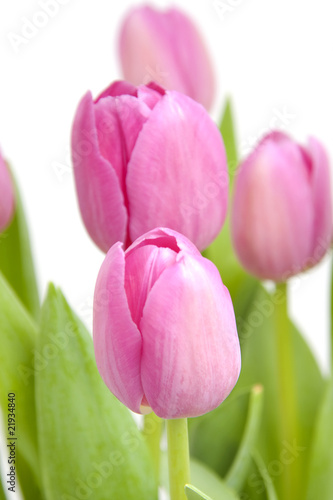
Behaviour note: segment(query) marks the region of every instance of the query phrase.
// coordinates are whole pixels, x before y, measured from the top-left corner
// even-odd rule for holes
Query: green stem
[[[146,441],[147,445],[152,457],[155,474],[157,480],[159,479],[160,459],[161,452],[160,445],[161,438],[163,426],[163,420],[157,416],[153,412],[144,416],[144,425],[142,433]]]
[[[167,434],[168,452],[169,481],[170,485],[170,500],[186,500],[184,488],[190,481],[189,454],[188,435],[187,418],[183,419],[174,419],[166,421]]]
[[[294,442],[298,443],[297,393],[296,388],[296,382],[294,364],[294,357],[291,328],[288,316],[287,291],[287,287],[286,283],[280,283],[276,285],[275,300],[277,316],[276,325],[276,342],[278,366],[278,375],[280,407],[280,413],[279,417],[281,436],[281,446],[284,447],[283,441],[292,446]],[[283,498],[286,500],[291,500],[298,497],[298,488],[300,479],[299,470],[299,465],[296,458],[293,463],[286,465],[284,472],[284,482],[283,480],[284,493]]]
[[[331,314],[331,337],[330,342],[331,340],[331,372],[333,375],[333,260],[332,262],[331,281]]]

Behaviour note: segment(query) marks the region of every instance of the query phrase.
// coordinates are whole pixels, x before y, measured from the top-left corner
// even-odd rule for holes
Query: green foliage
[[[37,350],[44,361],[44,367],[36,373],[36,405],[38,417],[38,437],[43,489],[47,500],[71,500],[91,497],[95,500],[104,500],[109,498],[155,500],[157,495],[153,466],[147,447],[129,412],[110,392],[104,384],[97,370],[91,337],[83,325],[71,310],[61,293],[51,285],[42,309],[40,337],[37,346]]]
[[[333,497],[333,410],[333,379],[332,377],[326,388],[320,407],[315,424],[314,436],[312,444],[308,476],[308,487],[306,500],[315,500],[320,497],[321,500],[331,500]]]
[[[34,382],[35,373],[34,362],[34,352],[37,335],[37,327],[0,272],[0,323],[1,327],[0,372],[0,384],[1,388],[0,399],[1,406],[6,424],[8,413],[8,393],[15,393],[15,425],[19,444],[16,449],[17,460],[16,467],[22,490],[27,499],[32,498],[37,500],[42,497],[38,487],[39,481],[39,462],[37,452],[37,437],[35,403]]]
[[[185,488],[185,493],[187,497],[188,500],[201,500],[199,499],[206,500],[212,500],[212,499],[193,486],[191,485],[186,485]],[[223,500],[223,497],[221,497],[221,500]]]
[[[199,491],[204,491],[206,495],[209,495],[210,500],[239,500],[237,493],[231,488],[213,471],[206,466],[206,465],[192,457],[190,461],[190,467],[191,483],[194,483],[188,486],[190,490]],[[167,453],[162,453],[160,471],[160,485],[167,491],[169,490],[168,467],[168,458]],[[193,498],[206,498],[205,496],[203,497],[190,497]]]
[[[0,234],[0,270],[3,274],[23,304],[35,319],[38,319],[40,307],[36,280],[33,263],[29,236],[26,221],[18,189],[17,186],[15,191],[16,207],[14,217],[10,225],[5,232]]]
[[[224,477],[228,485],[241,492],[242,486],[246,479],[251,463],[251,454],[255,446],[261,423],[262,405],[262,389],[256,385],[252,390],[243,390],[237,395],[232,395],[214,411],[201,417],[189,420],[190,445],[193,456],[202,461],[222,477]]]

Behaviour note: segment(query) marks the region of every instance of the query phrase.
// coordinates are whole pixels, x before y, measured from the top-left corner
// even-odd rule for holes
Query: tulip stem
[[[166,421],[167,434],[168,452],[169,481],[170,487],[170,500],[186,500],[185,490],[184,489],[186,484],[190,483],[189,452],[188,435],[187,418],[182,419],[174,419]]]
[[[288,314],[287,293],[287,283],[279,283],[276,287],[276,331],[276,343],[278,367],[279,400],[280,412],[279,416],[280,428],[281,448],[285,442],[290,445],[295,442],[298,443],[297,395],[294,357],[292,335]],[[299,465],[296,459],[285,467],[283,484],[284,492],[282,497],[286,500],[291,500],[298,497],[299,477]]]
[[[160,456],[161,453],[160,444],[163,426],[163,420],[157,416],[153,412],[144,416],[144,426],[142,432],[146,442],[152,458],[156,479],[159,480]]]
[[[332,261],[331,280],[331,309],[330,307],[331,315],[331,325],[330,323],[331,331],[331,355],[331,373],[333,373],[333,263]]]

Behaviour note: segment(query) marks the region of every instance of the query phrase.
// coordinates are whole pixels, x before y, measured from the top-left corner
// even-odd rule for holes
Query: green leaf
[[[7,230],[0,235],[0,270],[3,274],[19,298],[34,318],[38,319],[40,307],[36,280],[27,226],[19,193],[17,186],[15,190],[16,202],[16,208],[13,220]]]
[[[257,467],[257,469],[261,476],[265,487],[267,500],[278,500],[277,493],[276,493],[272,479],[266,469],[264,462],[261,457],[259,453],[260,452],[255,451],[252,454],[254,460]]]
[[[326,389],[318,414],[311,450],[311,456],[308,476],[307,500],[331,500],[333,497],[333,408],[333,379],[332,377]]]
[[[258,385],[253,387],[251,392],[247,419],[242,439],[235,458],[226,476],[226,481],[228,485],[238,491],[240,491],[245,481],[250,468],[251,460],[251,453],[253,452],[259,431],[261,423],[263,404],[263,393],[262,386]]]
[[[191,482],[194,483],[195,487],[206,492],[213,500],[239,500],[239,498],[234,490],[233,490],[213,471],[206,466],[206,465],[192,457],[190,458],[190,468]],[[166,452],[161,454],[160,483],[163,488],[167,491],[169,491],[168,462],[168,457]]]
[[[192,458],[190,464],[191,477],[191,481],[195,486],[204,491],[215,500],[239,500],[237,493],[224,481],[213,471],[199,461]]]
[[[188,500],[201,500],[199,499],[208,500],[212,500],[211,498],[200,491],[192,485],[186,485],[185,488],[185,493],[187,497]],[[220,500],[224,500],[222,496]]]
[[[71,310],[61,293],[51,285],[42,309],[41,330],[37,351],[45,362],[44,368],[36,374],[36,395],[38,418],[38,432],[41,460],[41,476],[47,500],[73,500],[79,498],[92,498],[96,500],[105,500],[111,498],[132,500],[155,500],[157,496],[153,465],[147,447],[128,410],[109,392],[97,371],[91,338],[84,326]]]
[[[309,449],[312,437],[315,420],[325,385],[323,378],[311,351],[301,335],[292,323],[290,323],[290,332],[292,339],[295,367],[297,401],[296,401],[298,420],[298,437],[291,442],[287,442],[281,434],[279,419],[280,414],[278,384],[279,375],[277,363],[275,329],[276,319],[276,309],[272,296],[261,286],[249,312],[245,318],[240,332],[242,352],[242,368],[240,377],[235,390],[236,394],[250,385],[257,384],[263,384],[265,393],[263,418],[259,436],[258,449],[267,467],[269,474],[274,478],[274,482],[278,495],[281,495],[283,481],[291,463],[297,460],[301,470],[306,471],[309,455]],[[298,486],[299,499],[304,498],[305,481]]]
[[[252,453],[252,464],[246,484],[244,486],[241,496],[242,499],[250,500],[278,500],[274,485],[274,481],[270,476],[266,466],[259,453],[256,451]]]
[[[34,351],[37,334],[37,327],[0,272],[0,322],[1,328],[0,332],[1,338],[0,361],[0,382],[1,390],[0,401],[6,425],[8,402],[8,393],[15,393],[16,411],[15,417],[18,442],[17,451],[17,470],[23,492],[26,498],[38,499],[42,497],[38,489],[39,479],[39,462],[37,454],[37,437],[35,403],[34,382]]]
[[[251,453],[255,445],[261,420],[262,404],[262,391],[256,387],[251,390],[246,389],[236,395],[232,395],[215,410],[201,417],[189,420],[189,430],[191,454],[201,460],[222,477],[226,477],[226,480],[230,486],[240,489],[246,477],[251,461]]]
[[[220,131],[222,135],[226,151],[230,181],[231,185],[238,165],[238,155],[237,150],[235,129],[233,116],[231,99],[229,97],[226,102],[222,118],[220,125]]]

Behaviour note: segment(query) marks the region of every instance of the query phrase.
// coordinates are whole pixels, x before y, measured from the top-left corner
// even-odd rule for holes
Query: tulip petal
[[[126,254],[125,281],[125,287],[129,308],[134,322],[139,327],[143,309],[148,295],[155,282],[165,270],[169,266],[175,262],[177,254],[169,248],[163,248],[150,244],[135,249],[137,251]]]
[[[160,89],[157,85],[151,84],[150,85],[144,86],[140,86],[138,89],[138,99],[143,101],[151,109],[153,109],[157,103],[158,102],[160,101],[165,92],[161,87]]]
[[[140,372],[142,341],[141,335],[131,316],[124,287],[125,279],[125,259],[121,244],[117,243],[109,251],[99,273],[96,285],[94,299],[94,309],[93,336],[96,360],[98,369],[106,385],[116,397],[132,410],[139,413],[143,395]]]
[[[262,279],[271,279],[277,281],[283,281],[302,270],[310,253],[313,230],[313,220],[312,197],[310,185],[310,173],[305,164],[301,148],[283,134],[279,133],[266,137],[251,156],[246,160],[240,168],[236,180],[232,213],[232,232],[234,244],[240,259],[245,268]]]
[[[163,247],[168,248],[172,250],[177,253],[181,250],[183,250],[192,255],[197,256],[201,255],[196,246],[189,240],[182,235],[182,234],[168,228],[155,228],[136,239],[134,243],[126,250],[126,255],[130,254],[134,250],[143,246],[152,244],[158,247]]]
[[[212,242],[219,232],[225,219],[228,194],[228,180],[224,147],[219,131],[206,112],[204,108],[187,97],[176,92],[167,92],[163,98],[157,103],[136,142],[128,168],[126,181],[130,215],[129,231],[132,242],[141,235],[157,226],[169,227],[184,234],[201,250],[205,248]]]
[[[13,183],[11,178],[6,164],[0,152],[0,233],[6,229],[10,222],[12,218],[14,211],[14,204],[15,206]]]
[[[178,68],[182,75],[183,87],[183,92],[193,99],[201,103],[207,109],[211,108],[215,92],[215,79],[213,67],[208,52],[198,31],[188,17],[181,13],[178,9],[172,8],[165,15],[166,19],[165,22],[167,26],[169,34],[169,43]]]
[[[127,207],[125,180],[128,163],[138,136],[151,111],[149,107],[134,96],[123,95],[116,98],[106,98],[97,102],[94,108],[100,151],[103,156],[113,167],[118,177],[121,189],[125,198],[125,204]]]
[[[185,94],[199,102],[207,108],[211,105],[215,91],[215,81],[213,69],[208,53],[197,30],[188,17],[177,9],[170,9],[164,13],[147,6],[142,8],[134,8],[126,18],[121,31],[119,48],[123,72],[126,80],[130,81],[136,85],[146,84],[150,81],[155,81],[167,89],[176,90]]]
[[[229,293],[222,283],[220,276],[215,266],[209,261],[201,257],[194,257],[181,252],[177,258],[177,262],[166,269],[155,283],[148,296],[140,325],[140,329],[144,338],[141,369],[142,383],[147,401],[157,415],[163,418],[178,418],[201,415],[215,408],[227,397],[237,380],[240,369],[240,350],[232,304]]]
[[[125,241],[127,236],[127,212],[124,199],[116,173],[111,164],[102,156],[99,146],[92,97],[89,91],[80,102],[74,121],[72,133],[72,154],[76,187],[81,214],[85,225],[91,237],[104,253],[117,241]]]
[[[121,80],[119,80],[114,82],[110,85],[96,98],[94,102],[96,103],[100,100],[106,97],[116,97],[122,95],[130,95],[136,97],[137,97],[137,89],[135,86],[128,82]]]
[[[307,151],[311,158],[312,162],[312,173],[311,171],[313,194],[313,201],[315,214],[314,223],[314,233],[313,246],[311,254],[311,264],[313,265],[319,261],[324,255],[332,243],[333,230],[332,211],[332,201],[330,175],[329,161],[325,150],[319,141],[312,137],[309,138]]]
[[[153,81],[161,85],[166,88],[175,89],[181,92],[184,91],[184,85],[182,81],[182,77],[171,52],[169,44],[169,31],[165,21],[164,15],[147,6],[143,8],[134,8],[126,18],[121,30],[119,42],[119,49],[122,68],[125,79],[138,86]]]

